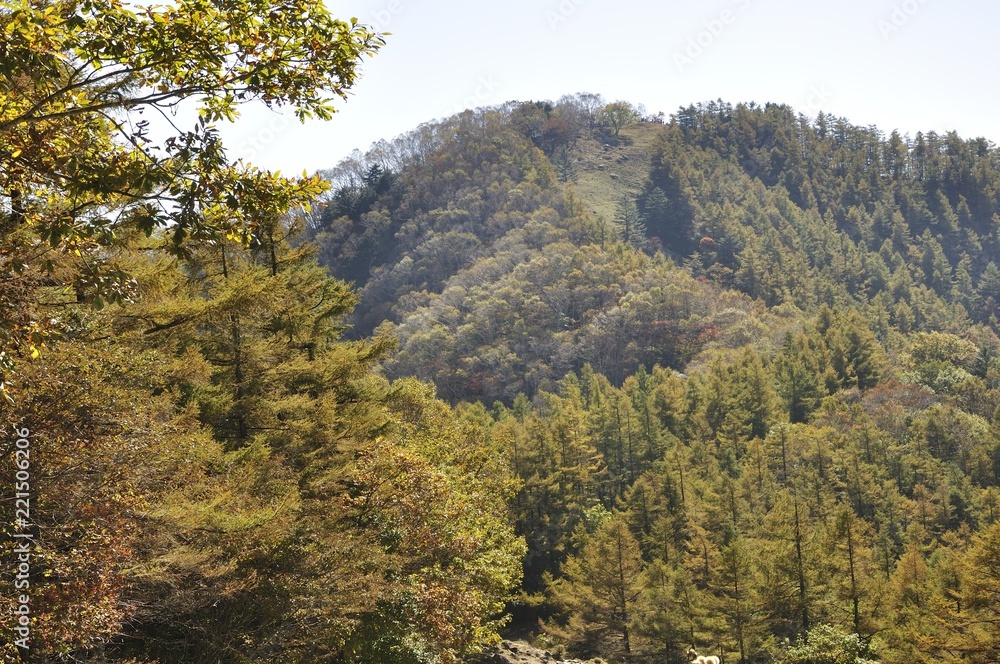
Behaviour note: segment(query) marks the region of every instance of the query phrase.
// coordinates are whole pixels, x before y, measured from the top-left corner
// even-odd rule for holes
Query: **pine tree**
[[[670,204],[671,204],[664,191],[659,187],[654,187],[646,194],[643,206],[643,219],[648,233],[655,236],[661,237],[669,222]]]
[[[550,625],[549,630],[566,638],[584,653],[591,652],[602,643],[627,655],[632,653],[632,631],[636,619],[637,603],[642,594],[642,575],[644,568],[639,546],[623,519],[618,514],[608,517],[585,542],[579,554],[570,558],[563,567],[563,577],[550,582],[549,591],[557,605],[561,607],[567,617],[566,626]]]
[[[795,335],[787,334],[780,354],[775,361],[775,371],[779,393],[784,401],[790,423],[803,423],[817,406],[822,395],[819,366],[808,339],[802,332]]]
[[[278,646],[289,661],[319,661],[344,650],[364,654],[372,662],[424,650],[448,662],[494,638],[505,594],[519,581],[523,549],[505,522],[503,506],[512,493],[513,482],[493,460],[500,450],[486,453],[486,433],[456,422],[453,414],[421,385],[388,383],[371,370],[391,344],[386,337],[352,342],[340,341],[341,320],[356,299],[344,283],[331,279],[313,260],[308,245],[293,249],[276,233],[262,236],[256,248],[247,250],[234,243],[220,244],[180,266],[164,263],[146,287],[147,298],[126,320],[148,346],[177,365],[163,378],[164,388],[198,416],[218,447],[200,457],[189,481],[163,497],[157,511],[159,537],[147,544],[161,570],[139,585],[143,605],[150,608],[131,628],[148,641],[150,656],[177,657],[176,643],[184,643],[185,652],[213,658],[227,652],[266,652]],[[225,629],[203,629],[209,619],[228,625]],[[462,607],[461,612],[445,612],[440,603]],[[170,578],[189,579],[183,586],[164,582]],[[161,643],[151,638],[154,634],[173,635]]]
[[[625,243],[641,248],[646,245],[646,225],[639,213],[634,196],[625,193],[619,200],[615,221],[622,239]]]
[[[978,291],[984,301],[985,312],[983,313],[994,315],[1000,314],[1000,270],[992,260],[987,266],[980,277],[978,287]]]
[[[572,155],[569,148],[564,146],[557,150],[552,159],[553,163],[558,171],[560,180],[565,183],[577,181],[578,175],[575,164],[572,159]]]

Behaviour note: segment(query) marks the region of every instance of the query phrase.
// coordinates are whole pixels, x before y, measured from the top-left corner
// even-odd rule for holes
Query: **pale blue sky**
[[[645,105],[649,112],[673,113],[679,106],[714,99],[787,103],[813,117],[820,108],[858,123],[906,133],[956,130],[965,137],[983,136],[1000,143],[1000,52],[995,31],[1000,23],[1000,3],[995,0],[671,0],[511,0],[492,2],[477,0],[330,0],[331,10],[339,17],[356,16],[363,22],[392,33],[385,48],[364,66],[364,76],[333,121],[302,125],[261,109],[249,109],[237,125],[223,130],[233,155],[251,158],[260,166],[292,173],[329,167],[354,150],[465,108],[512,100],[557,99],[564,94],[584,91]]]

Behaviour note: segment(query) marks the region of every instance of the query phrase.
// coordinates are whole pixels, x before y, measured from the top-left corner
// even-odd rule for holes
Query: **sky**
[[[1000,21],[1000,2],[993,0],[636,0],[328,0],[328,6],[337,18],[355,17],[379,31],[390,32],[385,48],[363,65],[363,75],[332,120],[300,124],[293,117],[250,106],[236,124],[220,128],[232,153],[265,168],[296,174],[332,167],[355,149],[365,150],[378,139],[390,139],[422,124],[469,108],[519,100],[555,100],[565,94],[593,91],[612,101],[621,99],[670,116],[681,106],[718,99],[730,102],[785,103],[813,118],[821,109],[857,124],[913,135],[918,131],[956,132],[967,138],[982,136],[1000,144],[1000,53],[994,33]]]

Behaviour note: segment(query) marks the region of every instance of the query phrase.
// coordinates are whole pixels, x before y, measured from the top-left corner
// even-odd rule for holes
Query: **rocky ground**
[[[474,660],[472,664],[605,664],[604,660],[598,659],[585,661],[573,659],[561,659],[551,652],[539,649],[520,641],[509,641],[505,640],[498,646],[492,648],[478,658]]]

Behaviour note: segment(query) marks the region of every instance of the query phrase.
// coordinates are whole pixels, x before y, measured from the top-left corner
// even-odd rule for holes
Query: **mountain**
[[[383,46],[382,36],[306,0],[276,10],[268,3],[182,1],[138,11],[121,3],[9,3],[0,15],[0,427],[1,540],[0,657],[4,662],[439,664],[486,662],[885,664],[1000,661],[1000,380],[997,147],[951,134],[888,135],[823,114],[809,119],[782,105],[708,103],[653,118],[631,104],[590,94],[469,111],[377,146],[329,171],[330,193],[319,175],[288,179],[228,157],[216,125],[255,99],[306,118],[330,118],[328,98],[348,95],[362,60]],[[198,116],[152,128],[140,115],[193,104]]]
[[[832,661],[994,661],[1000,647],[995,632],[1000,503],[1000,269],[1000,150],[987,140],[932,133],[901,137],[825,114],[810,119],[783,105],[709,103],[680,109],[671,118],[647,117],[627,102],[608,103],[593,94],[515,104],[470,111],[373,147],[326,173],[334,188],[307,221],[307,235],[334,276],[354,282],[361,293],[352,333],[387,332],[398,338],[398,350],[382,367],[389,377],[418,376],[489,428],[521,483],[510,509],[528,546],[522,595],[512,606],[519,628],[542,624],[541,645],[559,643],[575,656],[683,662],[688,645],[736,661],[818,661],[816,647]]]
[[[321,258],[335,276],[354,282],[363,293],[355,324],[364,335],[386,320],[394,326],[402,349],[390,371],[433,380],[443,395],[510,402],[519,391],[532,395],[588,362],[618,384],[639,366],[658,363],[681,370],[704,349],[740,346],[749,339],[772,351],[797,319],[826,306],[858,310],[885,344],[898,332],[933,331],[960,332],[975,324],[994,325],[1000,294],[1000,272],[992,259],[998,252],[1000,161],[997,149],[986,141],[923,133],[909,140],[822,114],[813,121],[785,106],[712,103],[680,110],[668,123],[634,114],[615,136],[599,99],[580,94],[556,103],[522,103],[469,112],[380,145],[327,173],[334,186],[321,211],[311,216],[308,235],[321,246]]]

